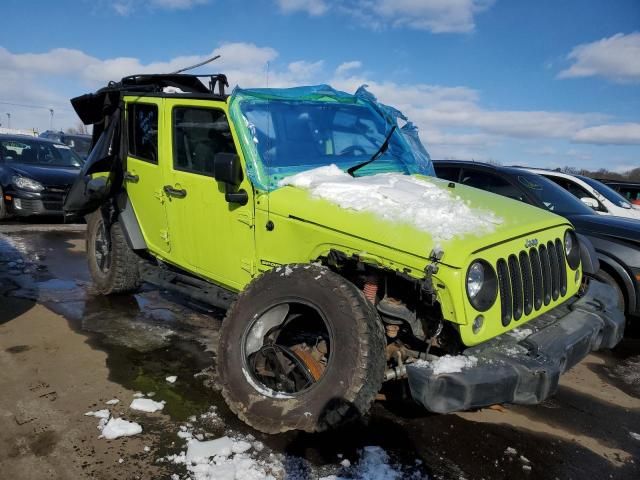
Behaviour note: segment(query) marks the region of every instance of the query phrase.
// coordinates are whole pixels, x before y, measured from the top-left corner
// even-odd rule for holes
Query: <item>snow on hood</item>
[[[389,173],[353,178],[334,164],[303,172],[280,180],[279,186],[289,185],[309,190],[312,196],[330,201],[346,209],[372,213],[387,221],[407,223],[422,231],[429,233],[436,241],[443,241],[466,235],[481,235],[491,233],[503,220],[490,211],[471,207],[459,197],[451,193],[446,189],[414,177],[397,173]]]

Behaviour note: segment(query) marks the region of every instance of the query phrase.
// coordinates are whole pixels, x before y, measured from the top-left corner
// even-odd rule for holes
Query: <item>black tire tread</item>
[[[352,310],[360,313],[353,320],[357,324],[358,338],[349,339],[359,344],[364,351],[352,376],[359,381],[353,383],[344,396],[354,408],[349,408],[344,404],[325,414],[311,431],[316,432],[324,431],[353,420],[369,411],[382,385],[386,360],[384,353],[386,342],[383,328],[373,307],[358,288],[349,281],[324,267],[301,264],[290,264],[291,268],[303,268],[307,267],[327,271],[318,281],[323,287],[332,289],[337,295],[341,293],[348,302]],[[243,421],[259,431],[272,434],[285,432],[293,428],[279,424],[278,419],[268,418],[248,418],[245,414],[243,405],[233,400],[228,389],[228,382],[222,381],[222,395],[230,409]],[[249,302],[256,291],[260,289],[264,282],[269,282],[279,274],[273,269],[255,278],[239,295],[227,312],[220,331],[220,339],[224,339],[236,309],[245,302]],[[221,380],[225,375],[218,375]]]

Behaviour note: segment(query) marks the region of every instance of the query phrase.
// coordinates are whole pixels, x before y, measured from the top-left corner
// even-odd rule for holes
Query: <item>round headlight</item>
[[[488,310],[494,304],[497,297],[497,280],[495,272],[489,263],[483,260],[476,260],[468,267],[466,278],[466,291],[470,302],[475,309],[482,312]]]
[[[481,262],[476,262],[471,265],[467,274],[467,291],[470,298],[475,298],[479,292],[480,292],[484,282],[484,267]]]
[[[580,263],[580,249],[577,236],[573,230],[568,230],[565,232],[564,241],[565,253],[567,258],[567,262],[572,270],[576,270]]]

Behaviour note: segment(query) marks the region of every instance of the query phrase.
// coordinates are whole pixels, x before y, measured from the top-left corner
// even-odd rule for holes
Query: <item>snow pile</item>
[[[175,376],[167,376],[165,380],[167,381],[167,382],[172,384],[176,382],[177,378],[177,376],[173,375]]]
[[[446,189],[425,181],[409,176],[396,173],[381,174],[353,178],[333,164],[300,173],[286,178],[280,182],[280,186],[289,185],[309,190],[314,197],[319,197],[337,204],[342,208],[372,213],[387,221],[406,223],[431,234],[435,240],[446,240],[469,234],[481,235],[492,232],[496,225],[503,221],[490,211],[473,208]]]
[[[129,408],[149,413],[153,413],[160,410],[164,409],[165,402],[163,401],[157,402],[153,400],[146,398],[135,398],[131,403]]]
[[[171,455],[166,459],[177,464],[184,464],[192,480],[275,480],[284,471],[281,462],[272,455],[271,461],[260,460],[248,452],[253,448],[251,444],[243,440],[235,440],[226,436],[207,441],[189,440],[186,451],[176,455]]]
[[[110,405],[115,405],[119,403],[119,399],[115,398],[110,400],[109,400],[105,402],[105,404]]]
[[[507,334],[511,336],[518,342],[526,338],[532,334],[533,334],[533,330],[532,330],[528,328],[517,328],[512,330]]]
[[[327,477],[323,477],[319,480],[344,480],[351,479],[374,480],[397,480],[407,478],[406,472],[389,464],[389,456],[385,450],[378,446],[366,446],[361,452],[360,459],[356,465],[350,468],[348,460],[344,464],[346,477],[332,475]],[[418,478],[411,474],[408,478]]]
[[[124,420],[121,418],[111,418],[106,424],[102,430],[100,438],[104,438],[110,440],[125,436],[132,436],[142,432],[142,427],[137,423]]]
[[[477,357],[471,356],[458,355],[458,356],[445,355],[433,361],[419,360],[412,364],[419,367],[428,367],[432,369],[435,376],[436,375],[461,372],[464,369],[474,367],[478,361]]]
[[[101,431],[107,423],[110,417],[110,411],[107,409],[101,409],[103,410],[85,412],[84,416],[92,416],[100,419],[99,423],[97,428]]]

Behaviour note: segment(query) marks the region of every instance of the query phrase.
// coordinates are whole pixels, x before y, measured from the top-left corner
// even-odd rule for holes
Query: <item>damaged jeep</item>
[[[217,345],[216,364],[223,396],[233,412],[249,425],[268,434],[290,430],[321,431],[367,413],[384,384],[406,383],[413,399],[432,412],[444,413],[502,403],[535,404],[555,392],[560,376],[592,351],[615,346],[623,336],[624,319],[610,287],[596,281],[584,282],[583,274],[594,269],[589,251],[565,218],[503,197],[436,178],[429,157],[413,126],[399,111],[380,103],[364,87],[350,95],[325,85],[284,89],[236,89],[228,95],[225,75],[134,75],[71,101],[82,122],[93,125],[93,146],[85,168],[64,202],[67,217],[87,216],[87,260],[96,290],[105,295],[135,291],[143,281],[178,291],[226,310]]]

